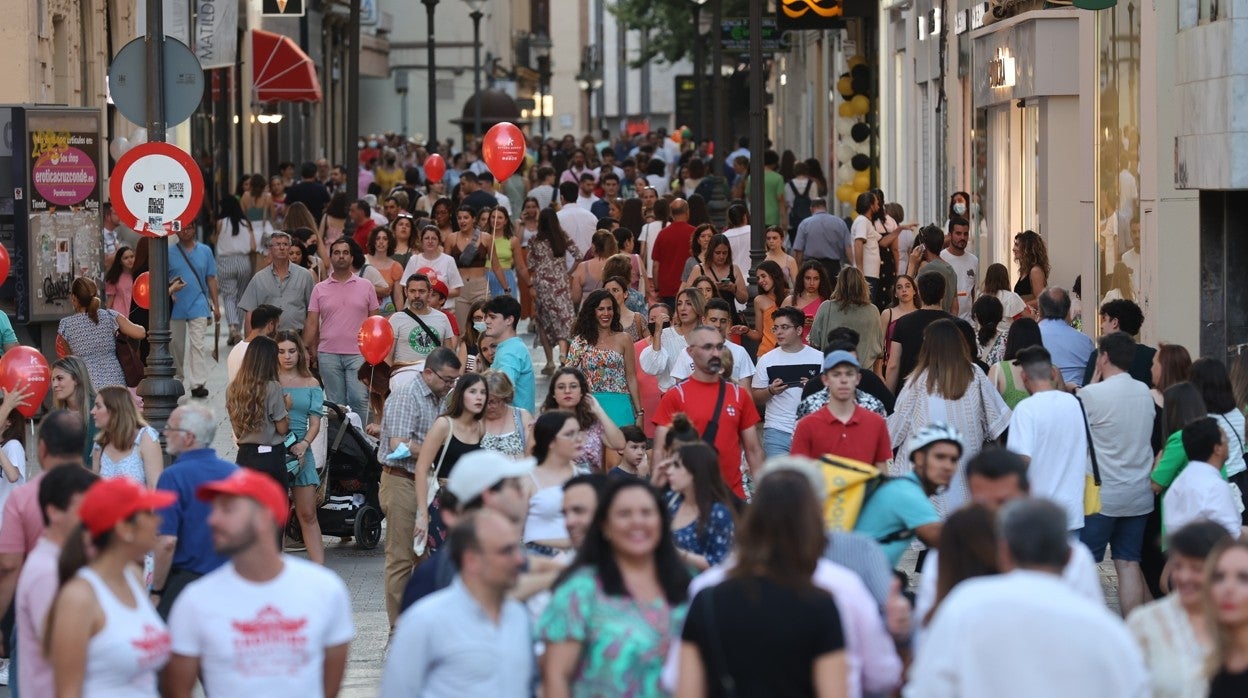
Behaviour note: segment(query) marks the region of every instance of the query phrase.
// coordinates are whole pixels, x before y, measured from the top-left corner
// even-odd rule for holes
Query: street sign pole
[[[754,267],[765,257],[764,241],[766,224],[764,214],[764,171],[763,162],[766,150],[765,144],[763,58],[762,36],[763,30],[763,2],[751,2],[749,13],[749,113],[750,187],[748,194],[751,206],[751,257]]]
[[[183,391],[182,385],[175,379],[174,362],[169,350],[171,336],[169,318],[170,299],[167,289],[169,244],[165,237],[149,238],[149,270],[152,281],[148,334],[150,349],[144,378],[137,389],[144,402],[144,415],[149,424],[160,432],[163,441],[163,428]],[[164,88],[164,71],[163,4],[161,0],[146,0],[147,20],[145,45],[147,66],[146,118],[149,142],[166,142],[166,116]]]

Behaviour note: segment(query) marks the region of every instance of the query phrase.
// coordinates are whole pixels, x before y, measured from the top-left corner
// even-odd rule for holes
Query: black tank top
[[[448,478],[458,460],[464,455],[473,451],[480,449],[480,443],[466,443],[460,440],[452,433],[440,465],[437,476],[440,479]]]

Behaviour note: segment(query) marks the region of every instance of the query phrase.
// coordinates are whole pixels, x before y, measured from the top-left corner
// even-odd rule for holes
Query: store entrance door
[[[1022,108],[1013,101],[980,110],[980,122],[987,125],[986,174],[983,181],[986,199],[980,203],[983,211],[983,227],[980,234],[982,248],[981,258],[984,262],[1005,264],[1014,279],[1018,271],[1012,256],[1013,237],[1020,231],[1031,230],[1044,234],[1039,228],[1039,109],[1034,100],[1028,100]]]

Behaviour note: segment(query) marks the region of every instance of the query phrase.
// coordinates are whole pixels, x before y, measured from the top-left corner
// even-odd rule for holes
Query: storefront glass
[[[1133,0],[1097,13],[1096,21],[1099,62],[1099,97],[1097,104],[1096,197],[1098,273],[1095,286],[1084,278],[1082,288],[1085,308],[1095,308],[1105,301],[1120,298],[1135,300],[1139,297],[1141,261],[1140,257],[1139,162],[1140,84],[1140,14]]]

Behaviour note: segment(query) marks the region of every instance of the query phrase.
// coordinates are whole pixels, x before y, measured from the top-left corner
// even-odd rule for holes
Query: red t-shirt
[[[826,454],[831,454],[872,464],[888,461],[892,456],[891,441],[886,421],[878,415],[858,405],[848,423],[840,421],[825,407],[797,421],[791,447],[791,455],[818,458]]]
[[[660,230],[653,244],[653,258],[659,265],[659,274],[657,278],[657,289],[660,296],[675,296],[680,289],[681,279],[685,263],[691,255],[690,245],[695,227],[683,221],[677,221]]]
[[[656,425],[670,426],[674,413],[685,412],[699,433],[704,433],[713,416],[719,424],[714,446],[718,453],[720,470],[726,484],[740,497],[744,498],[741,468],[742,449],[740,435],[741,431],[754,427],[761,419],[750,393],[730,381],[726,386],[723,404],[718,415],[711,415],[717,400],[719,387],[717,382],[704,382],[691,378],[678,384],[664,394],[653,420]]]
[[[371,218],[355,228],[353,238],[366,254],[368,251],[368,239],[376,223]]]
[[[449,322],[452,330],[452,334],[457,337],[460,335],[460,329],[456,318],[453,312],[444,309],[440,309],[440,312],[447,316]],[[448,299],[447,303],[453,302]]]

